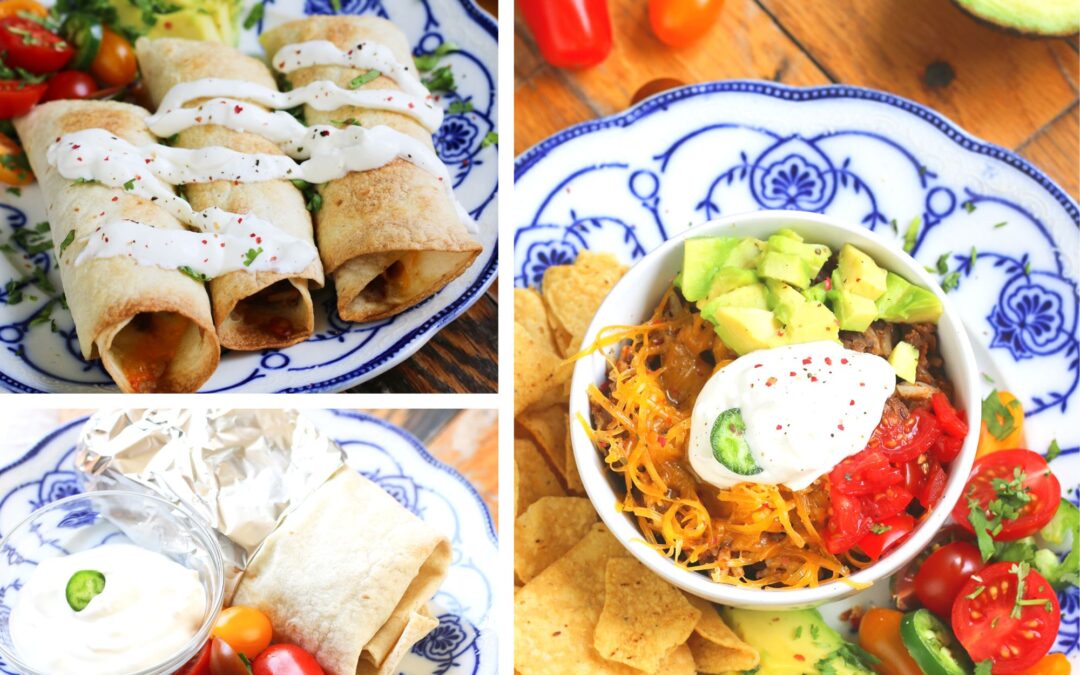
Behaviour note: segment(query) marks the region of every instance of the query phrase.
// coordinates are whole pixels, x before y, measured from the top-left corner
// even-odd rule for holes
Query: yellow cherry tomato
[[[893,609],[873,607],[869,609],[861,619],[858,634],[860,647],[881,660],[875,670],[881,675],[921,675],[922,671],[911,656],[901,637],[900,628],[903,613]]]
[[[1045,656],[1030,668],[1024,671],[1022,675],[1070,675],[1072,670],[1068,659],[1063,653],[1053,653]]]
[[[135,53],[131,44],[127,39],[106,27],[103,27],[101,41],[97,52],[90,66],[90,71],[97,81],[104,87],[112,87],[128,85],[135,79],[137,71],[137,63]]]
[[[34,177],[29,168],[23,150],[12,140],[4,134],[0,134],[0,183],[17,186],[26,185],[34,182]]]
[[[234,606],[222,610],[210,634],[224,641],[234,650],[244,654],[249,660],[253,660],[268,647],[272,639],[273,629],[270,621],[267,616],[257,609],[241,606]]]
[[[43,17],[48,14],[48,10],[42,5],[32,0],[3,0],[0,4],[0,18],[4,18],[16,16],[21,12],[25,12]]]
[[[994,404],[996,427],[1008,428],[1011,423],[1011,430],[1000,439],[990,432],[984,420],[981,425],[978,447],[976,456],[979,457],[1002,450],[1027,447],[1025,441],[1023,430],[1024,420],[1024,412],[1020,401],[1008,391],[995,391],[989,396],[996,396],[999,405]]]

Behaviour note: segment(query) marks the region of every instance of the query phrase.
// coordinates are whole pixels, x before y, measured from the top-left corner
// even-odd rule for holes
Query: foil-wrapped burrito
[[[296,643],[314,654],[329,675],[391,672],[412,645],[438,624],[424,609],[446,575],[451,555],[449,542],[374,484],[347,467],[342,448],[297,411],[251,410],[148,409],[103,411],[89,418],[75,457],[85,490],[123,489],[149,491],[180,503],[215,529],[226,563],[226,605],[235,602],[263,610],[274,625],[275,641]]]

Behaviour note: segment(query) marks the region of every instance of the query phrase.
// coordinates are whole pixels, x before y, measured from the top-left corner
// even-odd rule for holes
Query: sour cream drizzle
[[[330,41],[324,40],[313,40],[284,46],[273,56],[272,63],[275,69],[286,74],[299,69],[320,65],[342,66],[363,70],[375,70],[395,81],[401,89],[416,96],[424,98],[428,96],[428,91],[418,78],[413,67],[399,62],[391,50],[384,45],[363,40],[347,51],[343,51]]]

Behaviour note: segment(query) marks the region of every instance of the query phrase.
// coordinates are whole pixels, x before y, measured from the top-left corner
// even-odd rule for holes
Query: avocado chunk
[[[834,673],[838,675],[870,675],[875,671],[861,658],[859,649],[846,642],[838,632],[826,624],[818,610],[810,609],[791,611],[757,611],[724,607],[720,611],[725,621],[740,638],[759,651],[761,660],[758,673],[774,675],[806,675],[812,673]]]
[[[243,4],[235,0],[178,0],[170,5],[175,11],[156,14],[152,23],[146,23],[142,9],[132,0],[111,0],[110,4],[116,9],[119,24],[151,38],[172,37],[215,42],[232,45],[236,44],[238,36],[237,25]]]
[[[770,250],[797,256],[806,263],[810,278],[816,276],[831,254],[829,247],[822,244],[805,243],[800,240],[796,240],[789,237],[778,234],[769,237],[766,247],[766,253]]]
[[[769,309],[773,311],[775,316],[783,323],[789,323],[793,312],[800,305],[804,304],[807,300],[798,290],[786,283],[769,278],[766,282],[768,293],[767,301]]]
[[[793,344],[820,341],[839,341],[839,324],[835,315],[824,304],[817,302],[807,302],[795,309],[790,320],[786,326],[788,343]]]
[[[733,248],[725,264],[726,267],[736,267],[746,269],[755,269],[762,255],[766,248],[766,243],[756,238],[746,237],[741,239],[737,245]]]
[[[850,292],[876,301],[886,290],[887,272],[875,263],[871,257],[850,244],[845,244],[839,252],[837,268],[840,286]]]
[[[684,252],[681,279],[681,287],[684,297],[691,302],[704,298],[713,276],[723,265],[730,252],[740,240],[731,237],[688,238],[684,243]]]
[[[824,282],[820,282],[802,291],[804,298],[811,301],[824,303],[828,296],[828,291],[826,290]]]
[[[788,238],[798,242],[802,242],[804,241],[803,237],[789,228],[783,228],[777,231],[776,235]]]
[[[783,281],[797,288],[803,289],[809,286],[811,276],[804,260],[795,254],[785,253],[774,250],[766,250],[757,266],[757,272],[759,276]]]
[[[758,277],[754,270],[731,267],[725,267],[714,273],[704,300],[708,300],[730,292],[739,288],[757,283]]]
[[[717,307],[742,307],[755,308],[764,310],[768,309],[766,297],[766,290],[764,284],[757,283],[750,285],[744,286],[717,296],[708,300],[701,306],[700,310],[703,317],[711,321]]]
[[[864,332],[877,317],[877,306],[872,299],[851,292],[841,286],[832,302],[832,307],[837,318],[841,330]]]
[[[992,25],[1022,34],[1046,36],[1066,36],[1075,35],[1080,29],[1080,6],[1073,0],[953,0],[956,5],[969,14]]]
[[[902,323],[937,322],[942,313],[943,309],[940,299],[931,291],[914,285],[895,273],[889,272],[887,276],[885,293],[876,302],[879,318],[889,322]]]
[[[740,355],[761,349],[767,349],[785,344],[785,335],[782,324],[776,319],[770,310],[741,307],[715,307],[712,311],[712,319],[717,334],[726,345]]]
[[[900,378],[910,383],[915,383],[919,356],[919,350],[912,345],[904,341],[900,341],[895,345],[888,358],[890,364]]]

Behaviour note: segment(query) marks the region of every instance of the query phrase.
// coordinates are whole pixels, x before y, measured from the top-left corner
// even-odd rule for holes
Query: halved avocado
[[[997,27],[1027,35],[1050,36],[1068,36],[1080,32],[1080,3],[1075,0],[952,0],[959,8],[973,17]]]

